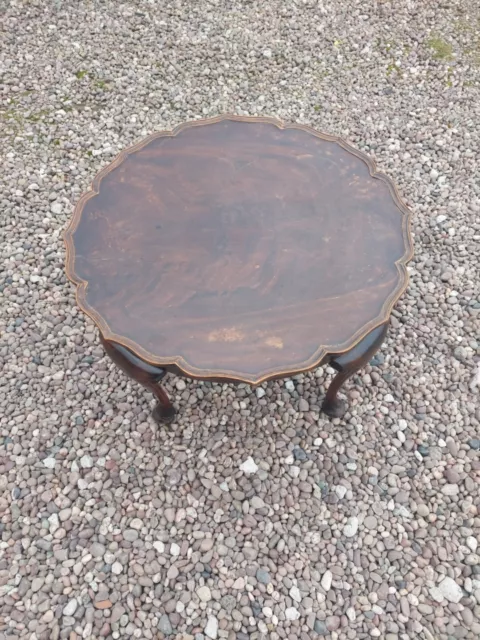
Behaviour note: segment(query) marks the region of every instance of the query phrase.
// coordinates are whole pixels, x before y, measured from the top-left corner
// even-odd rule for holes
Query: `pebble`
[[[138,531],[135,529],[126,529],[123,534],[124,539],[129,542],[135,542],[139,537]]]
[[[90,468],[92,468],[94,463],[93,458],[89,455],[83,455],[80,459],[80,466],[85,469]]]
[[[343,534],[348,538],[354,537],[357,534],[359,525],[359,521],[357,517],[352,517],[347,520],[347,524],[344,526],[343,530]]]
[[[328,628],[326,623],[323,621],[316,619],[314,625],[314,632],[319,635],[322,636],[326,636],[330,634],[330,632]]]
[[[304,398],[300,398],[299,403],[299,411],[302,412],[308,412],[310,409],[309,403]]]
[[[78,607],[78,603],[76,599],[72,599],[64,606],[62,612],[63,616],[73,616]]]
[[[370,529],[368,530],[373,530],[377,529],[378,523],[378,519],[374,516],[367,516],[364,520],[363,524],[364,524],[365,528]]]
[[[169,616],[166,614],[162,614],[160,617],[158,624],[158,630],[166,636],[168,636],[172,634],[173,633],[173,629],[170,620]]]
[[[36,592],[40,591],[44,584],[45,580],[43,577],[37,577],[32,580],[31,589],[33,593],[38,593]]]
[[[423,457],[427,457],[430,455],[430,451],[428,446],[424,445],[419,445],[417,448],[418,453]]]
[[[470,550],[474,553],[476,552],[478,546],[478,542],[476,538],[473,536],[467,536],[466,540],[466,544]]]
[[[212,597],[211,594],[210,588],[208,586],[204,585],[204,586],[199,587],[196,592],[200,600],[205,603],[210,601]]]
[[[208,619],[204,632],[207,637],[212,639],[214,640],[217,638],[218,632],[218,621],[216,617],[214,616],[209,616]]]
[[[261,583],[265,585],[269,584],[271,582],[271,578],[269,572],[264,569],[260,568],[256,570],[256,579]]]
[[[459,488],[457,484],[447,484],[442,487],[442,493],[447,496],[456,496],[459,492]]]
[[[295,447],[293,450],[293,455],[295,460],[298,461],[304,461],[308,459],[308,456],[306,452],[300,447]]]
[[[289,593],[290,597],[296,602],[300,603],[302,599],[300,592],[300,591],[297,586],[293,585],[290,590]]]
[[[160,554],[163,554],[165,551],[165,546],[163,542],[158,540],[153,542],[153,546],[156,551]]]
[[[294,621],[299,619],[300,617],[300,612],[294,607],[290,607],[285,609],[285,617],[287,621]]]
[[[329,570],[327,570],[323,575],[321,581],[321,585],[323,589],[327,592],[329,591],[332,585],[333,577],[333,573]]]
[[[252,457],[248,457],[240,466],[240,470],[244,472],[245,474],[249,475],[254,474],[258,471],[258,467],[256,463],[254,461]]]
[[[442,594],[444,598],[450,602],[454,603],[458,603],[463,596],[463,592],[460,586],[450,577],[446,576],[437,586],[438,591]]]

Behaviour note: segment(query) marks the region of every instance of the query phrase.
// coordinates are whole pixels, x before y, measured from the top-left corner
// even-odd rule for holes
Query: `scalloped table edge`
[[[76,299],[78,307],[93,320],[105,340],[111,341],[126,347],[136,356],[147,363],[158,366],[176,366],[185,376],[196,379],[218,379],[233,380],[256,386],[270,379],[292,376],[315,369],[321,364],[327,354],[341,354],[350,351],[372,331],[381,325],[388,323],[393,308],[408,286],[409,278],[406,266],[413,256],[414,250],[411,229],[411,211],[403,201],[394,182],[383,172],[377,171],[375,161],[337,136],[323,133],[303,124],[287,124],[273,117],[253,116],[241,116],[230,114],[225,114],[216,117],[185,122],[172,129],[153,133],[119,153],[114,160],[97,173],[92,182],[88,191],[84,193],[76,204],[72,218],[64,233],[64,240],[66,248],[66,262],[65,266],[67,278],[76,286]],[[312,356],[307,360],[285,368],[276,368],[260,372],[256,375],[226,370],[200,369],[188,363],[183,356],[159,357],[147,351],[135,342],[113,332],[103,317],[87,303],[86,296],[88,282],[80,278],[75,272],[75,252],[73,235],[78,225],[86,202],[99,193],[100,185],[103,178],[122,163],[129,155],[138,151],[155,139],[163,137],[174,137],[186,129],[201,126],[214,124],[227,120],[241,122],[254,122],[271,124],[282,130],[289,129],[301,130],[327,141],[334,142],[366,163],[372,178],[381,180],[386,184],[399,211],[402,215],[402,230],[405,250],[403,256],[395,262],[399,276],[397,286],[384,303],[380,314],[367,323],[346,343],[335,345],[320,345]]]

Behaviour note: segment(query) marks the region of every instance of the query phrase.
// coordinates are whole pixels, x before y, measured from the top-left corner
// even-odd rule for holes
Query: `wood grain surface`
[[[95,179],[92,190],[79,203],[67,234],[67,274],[78,286],[78,303],[97,323],[105,337],[125,345],[147,361],[158,364],[175,364],[190,376],[234,378],[254,383],[266,378],[310,368],[326,354],[348,350],[371,329],[388,320],[391,308],[407,284],[405,265],[412,253],[407,210],[386,177],[373,175],[374,165],[344,144],[302,127],[283,127],[271,120],[223,118],[182,128],[174,134],[158,134],[124,154]]]

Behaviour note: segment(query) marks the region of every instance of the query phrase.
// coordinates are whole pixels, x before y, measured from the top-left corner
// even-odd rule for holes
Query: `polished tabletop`
[[[191,377],[236,379],[252,383],[309,369],[319,364],[325,355],[349,350],[371,330],[386,321],[407,283],[406,265],[412,254],[408,211],[389,178],[375,171],[374,162],[340,140],[299,125],[286,126],[273,119],[228,116],[186,124],[171,132],[156,133],[123,153],[96,177],[90,190],[80,199],[66,234],[68,277],[76,283],[78,305],[95,320],[105,339],[123,344],[144,360],[161,365],[173,364]]]

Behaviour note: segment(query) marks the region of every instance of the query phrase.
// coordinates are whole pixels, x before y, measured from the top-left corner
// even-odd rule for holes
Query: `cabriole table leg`
[[[378,350],[383,342],[386,336],[388,328],[388,322],[373,330],[352,349],[347,353],[331,356],[330,363],[332,367],[338,371],[328,390],[322,406],[323,412],[332,417],[342,417],[347,409],[346,403],[338,398],[337,394],[344,382],[356,372],[367,364]]]
[[[103,347],[112,361],[130,377],[135,380],[148,389],[154,394],[158,401],[152,413],[154,419],[160,423],[170,424],[174,419],[176,412],[165,390],[161,387],[159,383],[166,374],[165,370],[159,367],[146,363],[135,355],[127,348],[117,343],[106,340],[100,335]]]

